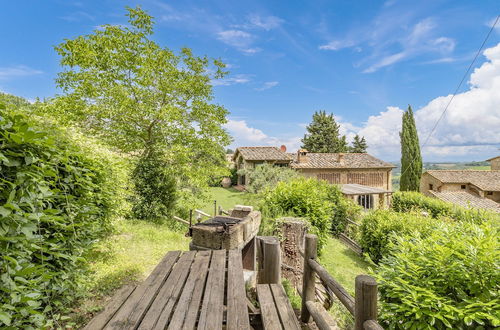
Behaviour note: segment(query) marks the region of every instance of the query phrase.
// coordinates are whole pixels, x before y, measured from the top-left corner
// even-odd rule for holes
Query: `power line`
[[[480,54],[491,34],[495,28],[500,19],[500,15],[498,15],[487,34],[473,59],[456,88],[442,113],[434,125],[431,131],[422,145],[422,149],[428,142],[430,138],[436,129],[439,123],[442,119],[446,113],[451,103],[461,87],[463,83]],[[401,173],[401,177],[405,173],[409,167],[407,167],[404,172]],[[417,158],[413,158],[411,164],[413,164]]]

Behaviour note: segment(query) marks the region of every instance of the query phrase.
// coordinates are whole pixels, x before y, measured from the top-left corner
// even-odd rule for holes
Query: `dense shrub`
[[[318,246],[319,251],[323,247],[332,232],[332,228],[339,228],[340,224],[333,224],[333,222],[345,222],[344,216],[359,209],[349,201],[345,200],[337,186],[328,184],[326,181],[319,181],[315,179],[307,179],[302,177],[286,182],[279,182],[274,188],[266,190],[262,195],[260,208],[263,213],[264,221],[264,230],[269,226],[274,225],[273,219],[287,215],[305,218],[311,223],[311,232],[317,234],[319,239]]]
[[[366,252],[374,262],[379,262],[383,257],[388,255],[393,243],[398,236],[425,236],[429,234],[437,224],[441,222],[435,219],[414,213],[398,213],[388,210],[377,210],[366,215],[363,219],[360,228],[360,237],[359,242],[364,252]]]
[[[109,218],[113,195],[110,184],[109,165],[90,158],[61,133],[48,134],[37,128],[23,115],[0,109],[0,275],[0,326],[9,326],[13,328],[54,327],[60,318],[60,313],[77,293],[79,281],[84,270],[84,256],[93,242],[110,230]]]
[[[438,199],[426,196],[417,192],[395,192],[392,197],[392,206],[395,211],[402,212],[416,211],[418,210],[427,212],[434,218],[449,217],[457,221],[464,222],[481,223],[485,221],[499,221],[499,215],[482,210],[473,208],[466,208],[442,201]]]
[[[500,301],[499,297],[500,287],[500,249],[497,229],[488,224],[478,225],[471,224],[453,225],[442,224],[426,237],[417,237],[410,239],[399,238],[393,253],[382,259],[376,274],[380,292],[382,312],[380,318],[388,329],[442,329],[446,328],[461,329],[480,329],[500,327]]]
[[[240,174],[246,175],[247,184],[246,185],[246,190],[251,193],[258,193],[268,188],[276,186],[277,183],[289,181],[296,178],[300,176],[297,171],[291,168],[287,167],[275,166],[268,163],[263,164],[259,165],[252,169],[244,169],[240,170]]]
[[[151,152],[138,159],[132,175],[136,194],[134,199],[134,203],[132,210],[134,217],[145,220],[154,221],[160,221],[170,217],[173,213],[177,196],[175,179],[166,166],[161,154],[155,152]]]

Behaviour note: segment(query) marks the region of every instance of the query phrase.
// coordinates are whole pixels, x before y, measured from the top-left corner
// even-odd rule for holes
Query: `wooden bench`
[[[257,284],[257,293],[263,325],[264,329],[275,330],[281,329],[292,330],[300,330],[301,328],[297,318],[283,287],[281,284]]]
[[[215,251],[191,251],[187,252],[175,251],[168,252],[163,259],[144,282],[136,287],[126,287],[120,290],[101,313],[91,320],[85,329],[198,329],[220,329],[224,328],[242,330],[250,328],[243,272],[241,251],[235,250],[217,250]]]

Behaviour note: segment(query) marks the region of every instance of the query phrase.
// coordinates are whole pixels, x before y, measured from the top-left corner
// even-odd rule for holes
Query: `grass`
[[[339,241],[337,238],[329,238],[320,258],[320,262],[329,273],[336,280],[354,297],[355,278],[357,275],[366,274],[369,266],[369,264]],[[329,312],[337,322],[340,328],[344,329],[348,328],[352,328],[354,320],[350,313],[347,310],[338,300],[335,300],[333,305]]]
[[[110,237],[98,243],[88,259],[93,260],[90,264],[91,275],[86,284],[90,296],[78,306],[72,321],[78,324],[84,324],[94,314],[104,307],[107,301],[114,291],[126,284],[141,281],[145,279],[168,251],[175,250],[188,250],[190,238],[184,236],[184,232],[174,231],[166,224],[162,225],[134,220],[119,220],[116,224],[116,233]]]
[[[233,188],[211,187],[210,192],[211,196],[209,201],[203,206],[201,210],[209,214],[213,214],[214,210],[214,200],[218,201],[217,202],[217,207],[221,205],[224,210],[232,209],[236,204],[251,205],[251,197],[249,193],[241,192]]]

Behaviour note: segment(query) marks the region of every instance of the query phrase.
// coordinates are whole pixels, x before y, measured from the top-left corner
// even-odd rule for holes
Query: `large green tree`
[[[355,153],[366,153],[368,145],[367,145],[365,137],[360,137],[359,135],[355,135],[355,136],[352,143],[352,147],[349,148],[350,152]]]
[[[339,126],[336,122],[333,114],[328,114],[324,111],[318,111],[313,114],[312,122],[306,127],[307,131],[302,140],[302,148],[306,149],[310,152],[321,153],[339,153],[348,151],[348,145],[345,136],[341,136],[339,130]]]
[[[422,173],[422,159],[421,155],[418,135],[413,113],[411,106],[408,106],[407,112],[405,111],[402,117],[402,131],[400,132],[401,146],[401,168],[400,191],[419,191],[420,180]]]
[[[64,118],[76,121],[89,132],[100,137],[123,152],[150,163],[152,153],[161,158],[160,166],[168,167],[170,174],[176,178],[181,187],[179,197],[185,197],[200,193],[205,186],[210,176],[219,173],[224,174],[224,147],[229,144],[230,138],[223,127],[228,112],[223,106],[213,103],[212,79],[221,79],[226,73],[222,61],[195,56],[189,48],[182,48],[178,54],[166,47],[162,47],[151,39],[153,32],[153,18],[140,8],[127,8],[128,25],[103,25],[90,34],[67,40],[56,47],[65,70],[58,75],[57,84],[65,93],[54,101],[50,108]]]

